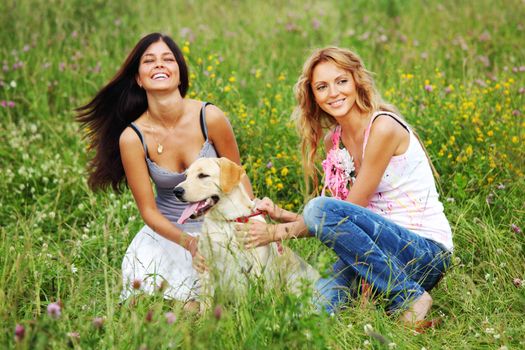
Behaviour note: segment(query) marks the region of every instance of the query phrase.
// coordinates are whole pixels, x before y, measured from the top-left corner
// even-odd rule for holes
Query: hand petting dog
[[[242,243],[245,247],[245,248],[249,249],[267,245],[273,242],[279,241],[279,237],[276,235],[276,226],[272,224],[267,224],[262,222],[254,221],[256,222],[243,223],[239,223],[235,225],[236,234],[238,241]]]

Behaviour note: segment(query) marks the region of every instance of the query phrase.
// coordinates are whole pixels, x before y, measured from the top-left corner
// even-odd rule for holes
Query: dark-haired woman
[[[189,220],[183,225],[176,224],[186,205],[177,201],[172,192],[173,188],[185,178],[184,171],[196,158],[224,156],[239,164],[240,157],[234,134],[228,120],[220,109],[212,105],[185,97],[188,89],[188,71],[182,52],[170,37],[157,33],[152,33],[140,39],[113,80],[99,91],[92,101],[78,109],[78,119],[87,129],[95,155],[88,168],[90,173],[89,185],[94,190],[110,186],[118,192],[124,182],[129,186],[145,224],[135,237],[127,250],[122,264],[123,282],[122,299],[128,298],[136,290],[151,293],[161,289],[165,297],[192,303],[198,292],[198,276],[196,270],[202,269],[204,262],[196,250],[201,221]],[[245,176],[245,185],[251,195],[251,186]],[[150,180],[156,185],[156,197]]]

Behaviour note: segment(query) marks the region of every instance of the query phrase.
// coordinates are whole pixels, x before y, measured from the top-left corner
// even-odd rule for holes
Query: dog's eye
[[[199,173],[201,174],[198,174],[198,178],[200,179],[205,178],[210,176],[208,175],[203,173]]]

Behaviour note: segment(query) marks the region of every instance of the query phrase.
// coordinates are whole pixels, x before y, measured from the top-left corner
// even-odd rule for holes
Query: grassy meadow
[[[411,0],[265,1],[157,1],[3,0],[0,7],[0,348],[24,349],[426,349],[525,349],[525,150],[525,2],[520,0],[436,1]],[[254,285],[247,298],[234,305],[217,299],[214,311],[200,317],[183,311],[180,305],[157,296],[139,298],[119,304],[121,286],[120,265],[126,248],[143,223],[129,191],[119,195],[108,192],[91,193],[86,184],[87,143],[74,119],[74,109],[85,103],[113,76],[135,43],[144,35],[155,30],[170,34],[184,51],[191,72],[189,97],[210,101],[225,111],[235,130],[243,161],[257,196],[269,196],[288,209],[301,210],[305,198],[297,135],[290,117],[294,106],[293,87],[304,61],[313,48],[335,45],[356,50],[373,73],[384,98],[397,106],[421,136],[438,172],[441,197],[454,232],[455,249],[452,269],[432,293],[435,302],[430,316],[444,318],[440,327],[417,336],[386,315],[382,304],[350,308],[334,316],[312,313],[308,294],[295,296]],[[314,239],[287,243],[322,272],[334,261],[334,255]]]

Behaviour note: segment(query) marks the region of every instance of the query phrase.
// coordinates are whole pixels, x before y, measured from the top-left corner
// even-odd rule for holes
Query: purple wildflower
[[[492,192],[488,194],[486,198],[486,202],[489,206],[490,205],[494,203],[494,192],[493,194]]]
[[[166,313],[165,314],[166,322],[169,324],[173,324],[176,320],[177,319],[176,315],[172,312],[168,312]]]
[[[72,341],[78,341],[80,339],[80,335],[79,332],[73,331],[74,332],[69,332],[66,334],[70,339]]]
[[[147,315],[146,313],[145,321],[149,323],[152,321],[153,317],[153,310],[149,309],[151,310],[148,310]]]
[[[18,342],[22,341],[24,339],[25,335],[25,328],[23,325],[19,324],[18,323],[15,327],[15,341]]]
[[[424,87],[427,92],[432,92],[433,90],[433,89],[432,85],[426,84],[428,85],[424,85],[426,86]]]
[[[273,163],[270,161],[266,164],[266,168],[270,169],[271,168],[273,167]]]
[[[485,67],[489,67],[491,64],[489,57],[484,55],[480,55],[479,57],[478,55],[478,59]]]
[[[318,30],[319,29],[321,24],[319,20],[317,19],[313,19],[312,22],[312,26],[314,30]]]
[[[476,78],[475,83],[482,87],[487,87],[487,84],[481,79],[477,79]]]
[[[98,63],[92,68],[92,72],[96,74],[100,73],[101,69],[101,64],[100,62],[96,62]]]
[[[285,27],[285,30],[289,32],[293,32],[298,31],[298,29],[297,25],[291,22],[288,22]]]
[[[525,286],[525,282],[519,278],[514,278],[513,280],[513,284],[518,288],[523,287],[521,286]]]
[[[179,30],[179,34],[182,39],[187,40],[191,43],[194,42],[195,38],[195,35],[192,30],[188,27],[184,27]]]
[[[518,226],[514,224],[511,224],[511,229],[514,233],[519,234],[522,232],[521,228]]]
[[[520,111],[516,109],[517,110],[513,110],[512,113],[513,116],[517,116],[521,115],[521,112]]]
[[[15,107],[15,102],[13,101],[8,101],[7,103],[7,107],[11,108]]]
[[[489,41],[491,40],[491,36],[489,32],[485,30],[482,34],[478,35],[480,36],[478,37],[479,41],[484,42]]]
[[[95,329],[101,329],[103,327],[105,320],[103,317],[95,317],[94,319],[93,317],[92,323]]]
[[[217,305],[214,310],[214,317],[218,320],[220,320],[222,316],[222,307],[221,305]]]
[[[55,303],[50,303],[47,308],[47,314],[53,318],[58,319],[61,315],[61,307],[59,303],[57,302],[53,302]]]
[[[0,102],[0,106],[4,107],[5,109],[7,106],[7,101],[3,100]]]

